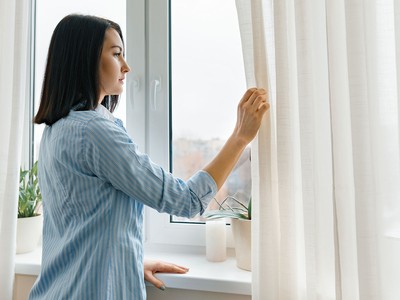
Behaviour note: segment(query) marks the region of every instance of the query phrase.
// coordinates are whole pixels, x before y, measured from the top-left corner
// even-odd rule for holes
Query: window
[[[236,106],[246,88],[235,2],[230,0],[212,1],[196,1],[174,0],[169,1],[149,0],[127,4],[127,25],[128,41],[127,58],[133,70],[129,77],[127,119],[128,129],[141,150],[147,152],[154,161],[183,179],[187,178],[203,166],[215,155],[234,128],[236,117]],[[189,220],[173,217],[147,209],[146,216],[146,237],[149,242],[204,245],[204,229],[200,219]],[[241,167],[230,178],[217,198],[221,199],[228,194],[238,193],[244,198],[250,195],[250,164],[249,157],[250,149],[246,149],[240,163]],[[143,138],[139,132],[146,132]]]
[[[172,172],[177,176],[186,179],[195,172],[205,166],[221,148],[233,130],[236,119],[236,104],[245,89],[245,79],[239,30],[237,19],[235,3],[229,0],[221,1],[197,1],[171,0],[170,20],[170,48],[171,54],[169,63],[171,76],[170,109],[170,123],[172,136],[170,146],[170,163]],[[227,195],[235,195],[243,201],[250,197],[251,182],[250,178],[250,149],[247,149],[233,174],[229,178],[216,197],[220,203]],[[183,221],[182,218],[173,217],[171,221]],[[217,205],[212,202],[209,207],[216,209]]]

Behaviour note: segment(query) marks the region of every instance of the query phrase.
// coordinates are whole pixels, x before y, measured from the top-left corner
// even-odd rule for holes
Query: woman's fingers
[[[267,102],[267,93],[265,89],[259,89],[253,88],[248,90],[247,90],[241,101],[238,106],[239,112],[239,114],[241,110],[243,112],[247,111],[253,113],[259,113],[263,114],[265,111],[265,105],[267,109],[269,108],[269,104]]]
[[[267,94],[265,90],[266,89],[256,89],[252,94],[249,99],[248,103],[251,105],[253,105],[256,100],[262,101],[262,100],[266,101]]]
[[[249,88],[245,93],[239,103],[240,104],[247,102],[255,91],[258,89],[254,87],[253,88]]]
[[[242,140],[248,143],[255,137],[260,126],[264,113],[268,110],[269,106],[267,99],[268,95],[265,89],[252,88],[247,90],[238,106],[238,112],[237,121],[234,133]]]
[[[145,280],[151,283],[158,288],[164,290],[165,286],[163,282],[153,275],[156,273],[172,273],[183,274],[188,272],[189,270],[188,268],[174,264],[160,261],[156,261],[146,260],[144,262],[144,276]]]
[[[267,93],[260,95],[255,98],[254,101],[251,106],[252,109],[257,112],[258,111],[263,112],[264,110],[260,108],[264,107],[269,108],[269,105],[267,101]]]
[[[246,110],[259,113],[258,112],[262,113],[265,112],[265,109],[260,110],[263,103],[267,103],[267,98],[268,96],[266,91],[267,90],[263,89],[252,88],[247,90],[239,104],[239,109]],[[269,105],[267,105],[267,108],[269,108]]]
[[[170,273],[185,273],[189,271],[189,269],[185,267],[174,264],[169,263],[159,262],[160,264],[158,269],[157,272]]]
[[[264,114],[270,107],[269,103],[265,102],[264,102],[258,107],[258,111],[262,114]]]
[[[156,287],[162,290],[166,289],[165,288],[165,284],[160,280],[156,277],[155,278],[154,273],[148,270],[145,270],[144,275],[144,279],[152,284]]]

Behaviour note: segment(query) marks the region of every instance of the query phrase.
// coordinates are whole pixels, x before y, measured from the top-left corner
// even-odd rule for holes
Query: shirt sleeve
[[[90,171],[106,183],[111,184],[114,188],[123,192],[133,198],[159,211],[182,217],[192,217],[198,214],[202,214],[217,191],[217,187],[213,178],[205,171],[199,171],[186,181],[181,180],[151,161],[148,155],[141,153],[123,128],[110,121],[100,117],[95,117],[85,126],[84,139],[84,152],[85,160]]]

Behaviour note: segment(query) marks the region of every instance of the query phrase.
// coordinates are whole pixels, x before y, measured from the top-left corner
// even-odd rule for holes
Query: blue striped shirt
[[[43,229],[43,247],[41,272],[31,291],[29,299],[78,299],[87,300],[116,299],[146,299],[146,295],[143,268],[143,239],[142,235],[143,205],[147,205],[159,211],[179,216],[190,217],[203,212],[216,193],[217,187],[211,176],[204,171],[199,171],[186,182],[173,176],[151,161],[147,155],[140,153],[119,120],[112,121],[97,111],[71,111],[68,116],[45,128],[42,138],[39,159],[39,178],[43,199],[44,224]]]

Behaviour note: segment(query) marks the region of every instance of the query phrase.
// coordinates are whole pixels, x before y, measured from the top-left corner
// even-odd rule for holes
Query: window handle
[[[161,89],[161,77],[159,77],[155,79],[151,82],[151,87],[152,99],[151,103],[152,107],[153,110],[157,110],[157,95],[158,93]]]
[[[140,81],[139,77],[135,76],[129,83],[130,94],[132,101],[131,101],[133,109],[134,107],[135,109],[135,104],[136,94],[139,92],[140,88]]]

